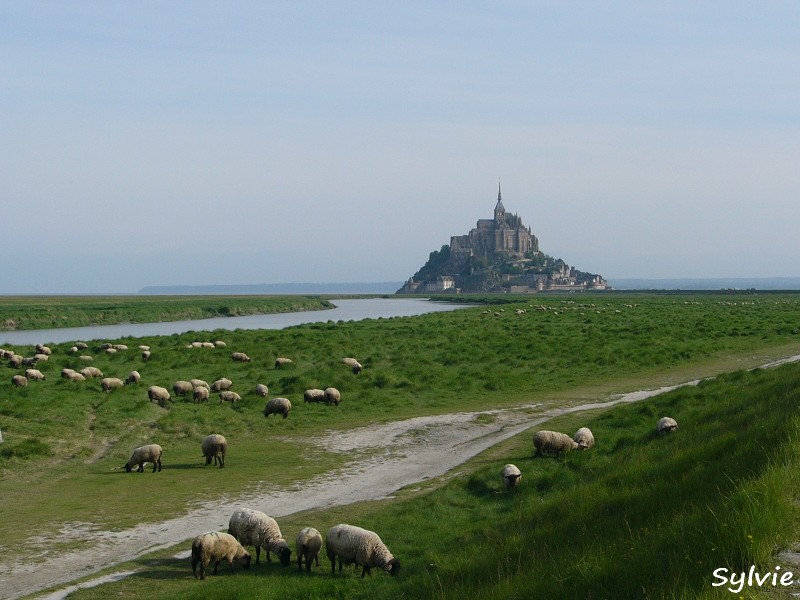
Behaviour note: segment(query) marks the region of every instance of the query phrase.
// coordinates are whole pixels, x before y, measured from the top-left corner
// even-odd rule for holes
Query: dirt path
[[[360,501],[385,498],[403,487],[442,475],[495,444],[562,414],[642,400],[681,386],[672,386],[653,390],[626,394],[606,402],[546,410],[538,405],[527,405],[509,409],[421,417],[342,432],[332,432],[317,442],[327,450],[358,456],[359,451],[367,451],[369,458],[356,458],[342,469],[289,489],[264,489],[255,494],[223,499],[218,502],[188,509],[185,515],[158,523],[145,524],[123,531],[98,531],[88,524],[63,531],[64,535],[89,536],[95,543],[89,548],[59,554],[33,564],[24,564],[7,555],[0,557],[0,598],[15,598],[80,578],[151,552],[181,543],[204,531],[226,529],[229,516],[235,506],[243,505],[255,507],[275,517],[316,508],[344,505]],[[77,588],[72,585],[46,597],[52,600],[64,597]],[[88,584],[93,585],[127,576],[129,572],[112,574]],[[680,385],[694,385],[695,381]]]

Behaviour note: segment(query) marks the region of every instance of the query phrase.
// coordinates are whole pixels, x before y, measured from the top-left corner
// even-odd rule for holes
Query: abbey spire
[[[497,201],[496,205],[494,209],[494,219],[496,223],[500,223],[505,221],[505,209],[502,202],[500,183],[498,180],[498,194]]]

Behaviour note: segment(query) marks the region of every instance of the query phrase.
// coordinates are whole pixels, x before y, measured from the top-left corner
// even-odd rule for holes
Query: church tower
[[[494,220],[496,225],[505,224],[505,209],[503,205],[501,195],[500,182],[498,182],[498,194],[497,201],[496,205],[494,209]]]

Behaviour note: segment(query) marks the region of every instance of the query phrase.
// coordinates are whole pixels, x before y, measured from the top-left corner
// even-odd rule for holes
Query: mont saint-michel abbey
[[[461,293],[484,292],[531,293],[545,291],[576,291],[609,289],[603,276],[578,270],[559,260],[540,252],[538,239],[516,214],[506,213],[499,184],[493,219],[479,219],[469,234],[452,236],[449,245],[431,253],[428,262],[396,293]]]

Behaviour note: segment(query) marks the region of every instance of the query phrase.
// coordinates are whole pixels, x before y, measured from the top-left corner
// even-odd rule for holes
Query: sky
[[[492,215],[499,181],[506,212],[517,213],[538,238],[541,250],[582,270],[616,278],[800,277],[800,4],[796,2],[576,1],[221,1],[120,2],[8,0],[0,4],[0,294],[77,293],[131,293],[145,286],[314,282],[405,281],[424,264],[430,253]]]

